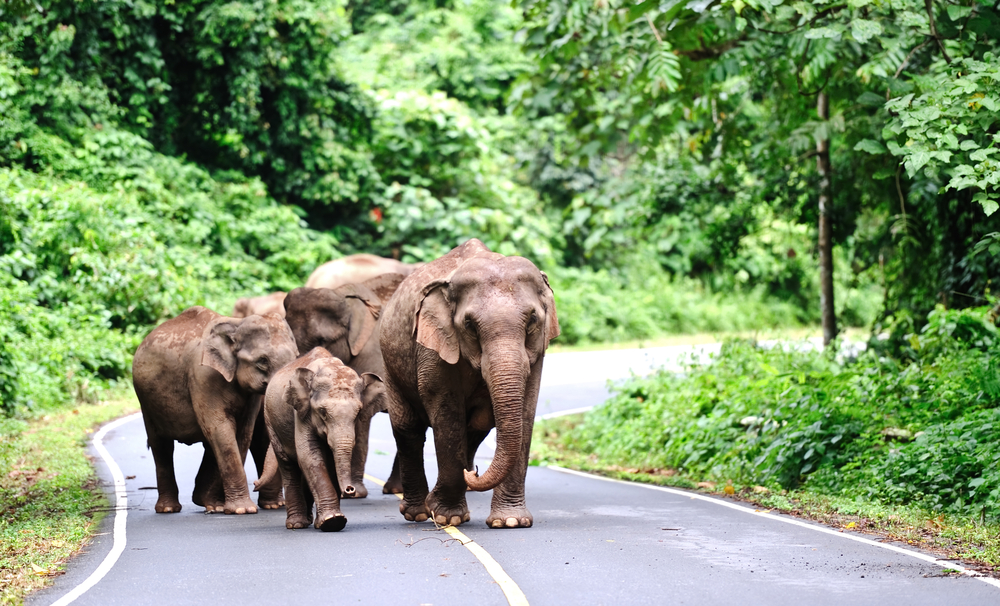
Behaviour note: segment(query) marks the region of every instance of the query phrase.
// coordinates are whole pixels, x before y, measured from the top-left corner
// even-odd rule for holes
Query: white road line
[[[882,543],[856,535],[808,523],[792,518],[754,510],[742,505],[711,497],[678,489],[608,478],[557,466],[549,465],[548,468],[560,472],[608,482],[612,482],[666,492],[675,495],[703,501],[753,515],[797,526],[829,535],[854,541],[888,550],[919,559],[946,569],[950,569],[980,580],[1000,589],[1000,580],[986,576],[952,561],[940,559],[930,555],[914,551],[890,544]]]
[[[124,477],[119,467],[103,444],[103,439],[108,432],[119,427],[125,423],[141,417],[141,413],[136,413],[116,420],[103,426],[95,435],[93,439],[94,446],[110,470],[115,484],[115,493],[116,499],[113,538],[113,547],[101,564],[86,580],[51,605],[54,606],[66,606],[74,601],[99,582],[112,568],[123,552],[126,544],[126,523],[128,503]]]

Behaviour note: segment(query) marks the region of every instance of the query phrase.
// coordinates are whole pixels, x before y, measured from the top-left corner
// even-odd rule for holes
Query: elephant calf
[[[156,513],[175,513],[181,510],[173,465],[174,440],[189,444],[205,442],[205,453],[195,480],[193,501],[210,512],[256,513],[257,509],[250,499],[245,472],[243,467],[261,400],[270,379],[278,369],[295,359],[298,350],[289,326],[277,315],[255,316],[239,319],[225,317],[197,305],[155,328],[141,343],[133,359],[133,382],[143,415],[148,441],[156,466],[158,498],[155,508]]]
[[[267,295],[249,298],[240,298],[234,305],[234,309],[232,317],[239,318],[247,317],[251,315],[257,315],[276,314],[284,319],[285,315],[284,300],[287,293],[279,291]]]
[[[496,254],[475,238],[407,276],[382,312],[380,342],[386,370],[385,387],[402,477],[403,499],[399,509],[407,520],[424,521],[431,515],[437,523],[457,525],[470,519],[465,496],[466,487],[478,491],[495,489],[487,522],[490,527],[529,527],[534,521],[524,502],[524,488],[529,449],[545,349],[560,332],[552,291],[544,274],[526,258]],[[475,451],[493,426],[497,428],[497,449],[494,459],[482,478],[472,473]],[[433,426],[439,480],[429,493],[423,463],[423,448],[428,425]]]
[[[363,421],[371,418],[371,410],[384,408],[384,390],[382,380],[374,374],[366,373],[360,376],[324,349],[317,347],[279,371],[265,393],[264,414],[273,452],[280,470],[285,494],[287,529],[303,528],[311,524],[311,501],[315,498],[316,508],[315,527],[324,531],[340,531],[347,521],[340,509],[340,496],[349,497],[357,490],[352,482],[352,465],[356,465],[359,459],[355,437]],[[260,483],[268,484],[274,471],[269,462]]]

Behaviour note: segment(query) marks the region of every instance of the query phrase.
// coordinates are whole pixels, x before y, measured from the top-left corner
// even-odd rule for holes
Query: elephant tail
[[[276,456],[274,452],[273,446],[269,445],[266,453],[263,470],[260,478],[254,481],[254,492],[258,492],[262,487],[267,485],[276,480],[279,472]]]

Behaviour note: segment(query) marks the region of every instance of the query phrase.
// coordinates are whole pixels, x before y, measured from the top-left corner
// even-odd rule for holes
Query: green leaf
[[[813,28],[806,31],[804,36],[808,39],[822,39],[824,38],[835,39],[840,37],[841,32],[832,27],[819,27],[817,28]]]
[[[884,96],[870,91],[866,91],[857,99],[857,103],[867,106],[874,107],[880,107],[885,104],[886,100]]]
[[[881,34],[883,30],[881,24],[877,22],[863,19],[854,19],[851,23],[852,37],[860,43],[864,43],[873,37]]]
[[[959,146],[961,150],[966,151],[974,149],[978,149],[979,147],[978,143],[974,140],[970,139],[965,140],[961,141]]]
[[[985,214],[990,216],[1000,208],[1000,204],[994,199],[984,192],[980,192],[973,197],[973,201],[978,202],[981,204]]]
[[[952,21],[957,21],[965,19],[972,12],[973,8],[970,6],[961,6],[953,4],[949,4],[946,9],[949,17]]]
[[[917,151],[910,154],[906,160],[905,165],[908,175],[912,177],[922,168],[926,165],[931,158],[930,153],[925,151]]]
[[[888,153],[886,147],[879,142],[871,139],[863,139],[856,144],[853,149],[856,151],[863,151],[872,154],[881,154]]]

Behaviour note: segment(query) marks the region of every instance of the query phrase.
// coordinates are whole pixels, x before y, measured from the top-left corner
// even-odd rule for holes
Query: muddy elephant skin
[[[464,491],[495,489],[487,522],[489,527],[530,527],[534,521],[524,501],[524,484],[544,354],[550,340],[560,333],[552,291],[544,274],[525,258],[492,253],[482,242],[473,239],[414,272],[403,282],[382,313],[381,344],[386,370],[385,387],[402,476],[403,500],[399,509],[407,520],[423,521],[430,516],[438,523],[457,525],[470,519]],[[494,425],[497,429],[497,454],[481,478],[472,471],[476,449]],[[423,463],[423,450],[427,426],[432,426],[438,463],[438,482],[429,493]]]
[[[222,316],[203,307],[192,307],[153,330],[137,349],[133,362],[133,383],[142,410],[148,441],[155,462],[159,497],[154,510],[159,513],[175,513],[181,510],[173,465],[174,441],[190,444],[205,442],[205,454],[195,480],[193,501],[210,512],[254,513],[258,510],[250,499],[243,465],[263,395],[273,373],[296,358],[297,350],[291,330],[282,319],[274,315],[236,319]]]
[[[359,374],[370,373],[384,377],[384,365],[378,336],[382,307],[391,297],[405,277],[401,274],[391,273],[378,276],[359,284],[347,284],[334,289],[299,288],[290,292],[285,301],[286,319],[298,343],[300,356],[317,347],[322,347]],[[350,498],[366,498],[368,491],[363,481],[371,416],[380,411],[372,409],[370,415],[359,429],[356,437],[359,447],[352,480],[357,491]],[[383,488],[384,493],[401,492],[398,469],[394,463],[394,470]]]
[[[422,264],[407,264],[394,259],[381,257],[369,254],[355,254],[325,263],[316,268],[307,280],[305,286],[311,288],[329,288],[333,289],[346,284],[358,284],[385,273],[396,273],[407,276]]]
[[[251,315],[257,315],[276,314],[283,318],[285,317],[284,300],[287,293],[278,291],[268,295],[249,298],[240,298],[234,305],[234,309],[232,317],[237,318],[247,317]]]
[[[352,495],[356,489],[352,482],[352,462],[357,460],[355,437],[363,418],[371,419],[369,410],[383,408],[384,392],[382,379],[370,373],[358,374],[322,348],[316,348],[277,372],[265,395],[264,414],[273,452],[280,470],[286,498],[286,527],[290,529],[304,528],[311,523],[312,500],[316,503],[315,527],[324,531],[340,531],[346,524],[346,518],[340,510],[340,497]]]

